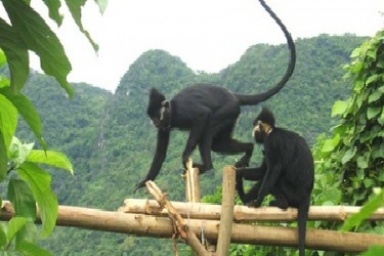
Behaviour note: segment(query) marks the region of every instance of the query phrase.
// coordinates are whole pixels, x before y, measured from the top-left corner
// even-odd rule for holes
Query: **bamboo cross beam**
[[[106,211],[102,210],[68,206],[59,206],[59,212],[57,221],[57,225],[91,229],[96,230],[152,237],[165,238],[170,239],[174,231],[172,222],[168,217],[148,216],[149,215],[127,213]],[[312,249],[330,251],[336,251],[352,253],[358,253],[367,250],[370,245],[384,245],[384,236],[371,234],[308,229],[306,239],[306,249]],[[231,239],[231,243],[284,246],[297,247],[297,232],[296,228],[279,227],[269,227],[254,225],[234,223],[232,226]],[[218,233],[220,222],[216,220],[208,220],[188,219],[188,227],[196,234],[201,233],[201,227],[204,226],[205,234],[207,238],[213,241],[217,240]],[[4,221],[8,221],[14,214],[13,208],[9,202],[3,200],[3,205],[0,212],[0,220]],[[36,222],[41,222],[40,216]]]
[[[290,208],[284,211],[275,207],[270,207],[252,208],[245,206],[235,205],[233,218],[235,222],[266,221],[296,221],[297,217],[297,210],[293,208]],[[221,205],[214,204],[179,202],[173,201],[172,203],[174,207],[181,216],[193,219],[198,219],[219,220],[221,212]],[[349,206],[311,206],[309,212],[308,220],[315,221],[343,221],[352,214],[360,211],[361,207]],[[123,206],[119,208],[119,212],[132,213],[160,216],[166,216],[167,214],[166,210],[160,210],[158,204],[155,200],[139,199],[126,199]],[[384,221],[384,208],[379,208],[366,220],[379,221]]]

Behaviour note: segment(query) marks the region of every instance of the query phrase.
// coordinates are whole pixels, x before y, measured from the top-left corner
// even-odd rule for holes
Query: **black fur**
[[[138,183],[135,188],[135,191],[139,188],[144,186],[146,181],[155,179],[158,174],[165,159],[169,140],[169,133],[174,128],[182,130],[190,131],[188,140],[182,155],[182,162],[184,166],[194,149],[198,146],[200,152],[202,163],[193,165],[203,173],[213,168],[211,156],[211,150],[223,154],[235,154],[244,153],[243,157],[236,164],[237,167],[247,167],[253,151],[253,144],[240,142],[232,138],[232,133],[241,110],[241,106],[248,105],[255,105],[271,97],[283,88],[293,73],[296,61],[296,54],[295,45],[291,36],[280,20],[266,4],[263,0],[259,0],[262,5],[278,24],[284,33],[287,39],[288,46],[290,50],[290,58],[288,67],[281,81],[272,88],[263,93],[252,95],[245,95],[233,93],[224,88],[218,86],[201,84],[188,87],[182,90],[169,101],[166,100],[165,96],[153,87],[150,92],[147,113],[153,123],[158,129],[158,135],[156,151],[152,164],[146,178]]]
[[[275,127],[273,114],[267,109],[263,108],[261,112],[254,122],[254,134],[256,143],[262,144],[264,148],[264,157],[261,166],[256,168],[238,168],[236,172],[236,188],[240,198],[244,204],[254,207],[259,207],[266,195],[271,194],[276,198],[269,204],[286,210],[290,206],[298,209],[299,250],[299,256],[305,256],[305,244],[306,224],[310,202],[310,196],[313,188],[314,178],[314,163],[312,154],[308,145],[304,139],[296,133],[281,128]],[[243,178],[247,180],[258,181],[247,193],[244,192],[243,183]],[[261,128],[265,124],[269,125],[271,129],[269,133]],[[258,130],[256,125],[260,125]]]

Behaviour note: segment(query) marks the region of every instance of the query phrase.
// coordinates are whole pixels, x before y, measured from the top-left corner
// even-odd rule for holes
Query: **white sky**
[[[83,24],[101,48],[96,56],[92,47],[75,26],[70,16],[64,9],[64,24],[58,29],[53,26],[64,46],[72,64],[73,70],[68,77],[70,82],[84,82],[114,92],[124,74],[132,63],[144,52],[151,49],[162,49],[181,58],[194,71],[217,72],[238,60],[249,46],[259,43],[285,43],[285,39],[281,30],[256,0],[110,0],[104,15],[100,14],[96,5],[90,0],[83,11]],[[350,33],[367,36],[371,36],[384,27],[384,18],[380,12],[384,12],[384,0],[266,0],[267,4],[273,9],[290,31],[294,39],[312,37],[324,33],[335,35]],[[32,0],[32,4],[41,13],[47,11],[43,5],[36,5]],[[38,59],[32,59],[32,68],[38,70]]]

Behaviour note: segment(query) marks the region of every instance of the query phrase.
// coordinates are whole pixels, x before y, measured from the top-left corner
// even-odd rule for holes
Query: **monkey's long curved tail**
[[[298,249],[299,247],[299,256],[305,256],[305,250],[306,230],[306,224],[308,216],[308,212],[310,203],[309,202],[310,200],[308,199],[299,206],[298,211],[298,232],[299,244]]]
[[[235,95],[239,100],[241,105],[255,105],[268,99],[280,91],[286,84],[292,75],[294,71],[296,62],[296,51],[295,44],[290,33],[282,22],[272,10],[265,2],[264,0],[258,0],[263,7],[277,23],[283,32],[287,40],[287,42],[290,52],[290,58],[288,67],[284,75],[280,81],[273,87],[265,92],[258,94],[253,95],[235,94]]]

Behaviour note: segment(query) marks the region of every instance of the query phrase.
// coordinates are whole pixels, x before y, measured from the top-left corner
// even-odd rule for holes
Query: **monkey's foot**
[[[199,173],[200,175],[205,173],[212,172],[210,171],[214,172],[216,170],[213,168],[209,168],[211,169],[199,169]]]
[[[256,201],[258,200],[254,200],[248,203],[247,204],[248,207],[255,208],[259,208],[261,206],[261,202]]]
[[[277,207],[284,211],[288,209],[288,205],[287,203],[283,203],[276,201],[278,200],[274,200],[270,202],[269,205],[270,206]]]
[[[202,164],[194,163],[193,164],[193,168],[195,168],[199,169],[199,174],[202,174],[212,170],[214,170],[214,168],[212,167],[208,167]]]
[[[249,159],[247,162],[247,160],[243,158],[241,159],[234,164],[235,167],[238,168],[244,168],[249,167]]]
[[[212,171],[216,171],[215,170],[214,168],[207,169],[205,168],[201,165],[194,164],[193,168],[195,168],[199,170],[199,175]],[[182,176],[186,174],[187,169],[183,168],[181,168],[177,170],[178,174],[179,172],[181,176],[182,174]]]

